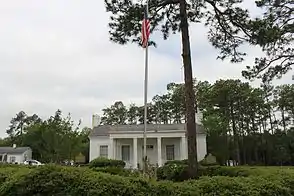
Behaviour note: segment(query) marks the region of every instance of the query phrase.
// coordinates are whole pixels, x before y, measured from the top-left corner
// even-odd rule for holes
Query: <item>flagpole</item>
[[[147,101],[148,83],[148,43],[145,48],[145,71],[144,88],[144,123],[143,144],[144,147],[143,152],[143,160],[144,165],[143,168],[143,172],[145,175],[147,168]],[[148,13],[149,8],[148,7],[149,0],[147,0],[146,5],[146,12]]]

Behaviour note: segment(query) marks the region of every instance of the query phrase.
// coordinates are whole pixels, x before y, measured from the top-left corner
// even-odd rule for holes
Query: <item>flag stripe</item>
[[[142,47],[145,48],[148,46],[148,42],[150,33],[150,22],[148,16],[148,12],[147,7],[145,7],[144,12],[144,17],[142,23],[142,37],[141,44],[142,42]]]

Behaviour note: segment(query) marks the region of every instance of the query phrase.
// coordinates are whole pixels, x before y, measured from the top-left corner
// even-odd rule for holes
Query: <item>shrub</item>
[[[278,167],[252,167],[240,166],[236,167],[218,166],[206,166],[198,165],[198,172],[199,176],[207,176],[211,177],[216,176],[239,177],[262,176],[266,178],[274,176],[280,176],[282,172],[282,174],[286,173],[289,175],[294,176],[294,168]],[[187,170],[187,165],[183,164],[183,162],[179,162],[179,164],[173,163],[168,163],[161,167],[157,171],[157,176],[158,180],[170,180],[178,182],[179,181],[183,181],[188,179]],[[294,189],[294,184],[293,187]]]
[[[52,166],[47,166],[30,170],[25,173],[21,173],[11,176],[9,180],[2,184],[0,195],[11,196],[20,195],[24,196],[39,195],[68,195],[72,196],[79,195],[110,195],[108,196],[117,195],[124,195],[128,196],[135,195],[142,195],[143,189],[145,188],[149,189],[147,182],[140,182],[140,179],[132,180],[132,182],[128,179],[117,176],[113,176],[108,174],[103,174],[96,172],[94,172],[86,168],[71,168]],[[145,184],[148,187],[140,187],[136,185],[140,184],[141,186]]]
[[[215,166],[220,165],[216,162],[209,162],[206,158],[202,160],[198,163],[202,166]]]
[[[175,164],[180,165],[187,165],[188,164],[188,160],[186,159],[184,160],[178,160],[168,161],[163,165],[171,165]]]
[[[18,169],[16,168],[12,168],[6,167],[5,169],[1,168],[0,171],[0,184],[5,182],[13,173],[17,172]]]
[[[246,170],[238,167],[231,167],[213,166],[200,166],[199,169],[199,175],[202,176],[221,176],[238,177],[247,177],[251,174]]]
[[[93,160],[89,163],[89,167],[92,168],[103,167],[101,168],[110,167],[117,167],[124,168],[125,166],[125,162],[121,160],[114,160],[100,157],[98,158],[97,158]]]
[[[240,177],[235,177],[235,178],[224,176],[215,176],[213,177],[204,177],[200,179],[202,180],[187,182],[191,187],[197,187],[197,190],[203,195],[228,195],[249,196],[247,195],[254,196],[270,196],[274,195],[285,196],[291,196],[291,190],[287,187],[283,185],[283,183],[276,181],[269,181],[261,177],[246,177],[248,178]]]
[[[188,169],[187,165],[183,164],[174,164],[170,163],[158,168],[157,171],[157,179],[160,180],[169,180],[173,181],[178,182],[186,180],[188,180],[188,172],[187,174]]]
[[[15,196],[19,195],[26,196],[48,195],[53,196],[64,196],[62,195],[75,196],[85,195],[92,196],[96,195],[121,196],[130,196],[134,195],[143,196],[147,195],[152,196],[198,196],[203,195],[210,196],[214,195],[267,196],[277,195],[282,196],[289,196],[294,194],[294,173],[292,169],[288,170],[268,169],[268,175],[263,174],[259,176],[241,177],[216,176],[212,177],[202,177],[198,180],[192,180],[178,183],[174,183],[170,181],[160,182],[147,181],[140,177],[123,177],[116,175],[112,175],[100,172],[95,172],[91,169],[84,167],[80,168],[72,167],[65,167],[49,165],[47,166],[31,168],[23,167],[0,168],[0,175],[5,176],[0,183],[0,196]]]
[[[22,171],[20,170],[9,177],[5,182],[0,184],[0,196],[15,196],[19,195],[26,196],[48,195],[53,196],[60,196],[64,195],[75,196],[86,195],[91,196],[97,195],[120,196],[131,196],[136,195],[140,196],[151,195],[149,196],[156,195],[168,196],[179,195],[175,193],[180,193],[183,195],[191,195],[186,193],[186,190],[180,188],[183,185],[176,185],[169,183],[159,183],[147,181],[139,177],[134,178],[117,176],[98,172],[94,172],[90,169],[84,168],[53,166],[46,166]]]
[[[208,156],[204,158],[204,159],[197,163],[200,165],[203,166],[219,166],[219,164],[215,161],[212,160],[214,159],[210,157],[213,155],[208,155]],[[188,165],[188,160],[186,159],[184,160],[179,160],[167,161],[164,165],[176,164],[179,165]]]
[[[157,178],[160,180],[171,180],[177,182],[187,180],[189,179],[188,173],[188,166],[182,162],[178,163],[180,164],[173,163],[169,163],[157,169]],[[235,167],[209,166],[204,166],[198,165],[198,172],[199,176],[219,176],[240,177],[247,177],[251,174],[250,173],[249,171],[243,168]]]
[[[98,172],[109,173],[109,174],[122,176],[129,177],[136,177],[140,176],[140,172],[135,170],[131,170],[118,167],[96,167],[98,168],[94,168],[91,170]]]

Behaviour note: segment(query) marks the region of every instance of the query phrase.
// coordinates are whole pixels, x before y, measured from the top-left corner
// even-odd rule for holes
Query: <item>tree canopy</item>
[[[256,57],[255,66],[247,66],[247,70],[242,71],[243,76],[249,79],[261,77],[264,82],[269,81],[275,77],[280,77],[290,69],[293,62],[293,29],[293,2],[290,0],[277,0],[273,3],[268,0],[261,0],[256,2],[256,5],[264,9],[264,17],[252,19],[248,10],[242,5],[243,0],[221,0],[217,1],[209,0],[149,0],[150,6],[151,33],[157,30],[161,31],[164,39],[167,39],[171,33],[181,32],[182,44],[182,56],[184,68],[185,82],[185,97],[187,125],[189,172],[191,178],[197,177],[197,149],[195,128],[195,111],[192,75],[192,65],[189,32],[188,27],[190,23],[197,22],[201,22],[209,29],[208,34],[208,38],[212,45],[219,50],[218,58],[223,59],[230,58],[231,62],[243,62],[246,52],[239,49],[244,44],[259,45],[266,54],[266,58]],[[141,1],[123,0],[105,0],[106,10],[111,13],[109,27],[110,40],[120,44],[125,44],[129,42],[140,43],[140,32],[144,6]],[[155,40],[151,40],[149,44],[156,46]]]
[[[187,14],[189,22],[202,22],[209,27],[208,37],[212,44],[221,50],[219,58],[223,59],[230,56],[233,62],[239,62],[244,54],[236,50],[246,39],[242,37],[238,36],[246,22],[249,16],[247,10],[234,6],[243,1],[239,0],[223,0],[218,2],[209,0],[201,1],[189,0],[191,1],[187,1]],[[107,11],[112,13],[109,25],[110,40],[121,44],[125,44],[129,42],[134,42],[140,44],[141,22],[143,15],[144,3],[128,0],[105,0],[106,8]],[[149,0],[149,7],[151,27],[151,32],[157,31],[161,31],[164,39],[167,39],[171,33],[176,33],[180,31],[180,24],[181,20],[180,16],[179,7],[180,0],[167,0],[163,1],[155,0]],[[150,45],[156,45],[155,40],[151,40]]]
[[[280,77],[292,68],[294,55],[293,45],[294,19],[293,13],[294,9],[292,0],[259,0],[255,2],[261,14],[256,19],[250,16],[250,11],[243,7],[244,0],[225,0],[215,1],[205,0],[201,1],[191,0],[186,0],[188,21],[191,23],[203,23],[208,29],[208,39],[214,47],[219,50],[218,58],[223,59],[229,58],[233,62],[238,62],[243,61],[247,51],[240,50],[240,46],[247,44],[259,46],[265,53],[264,57],[256,56],[255,65],[248,65],[246,70],[242,72],[243,76],[249,79],[260,78],[264,81],[269,81],[276,77]],[[131,42],[140,44],[141,21],[143,17],[143,5],[141,1],[121,0],[105,0],[106,10],[111,13],[109,26],[110,40],[120,44],[125,44]],[[150,12],[151,32],[157,31],[161,31],[164,39],[167,39],[171,33],[177,33],[180,29],[180,24],[181,18],[179,10],[179,4],[181,0],[150,0]],[[151,40],[150,45],[156,46],[156,40]]]
[[[89,128],[84,128],[81,132],[79,129],[80,122],[76,125],[72,120],[70,114],[63,118],[62,112],[58,109],[55,114],[44,120],[39,117],[35,114],[31,115],[27,115],[24,111],[19,112],[16,117],[12,118],[11,123],[7,132],[9,137],[4,139],[5,140],[0,141],[0,145],[5,146],[12,146],[12,144],[16,144],[18,146],[27,146],[32,148],[33,153],[33,157],[38,160],[44,162],[50,162],[59,163],[66,160],[74,160],[76,156],[82,153],[85,157],[89,157],[89,144],[88,140]]]
[[[217,5],[215,1],[205,0],[207,1],[166,0],[162,1],[154,0],[148,1],[150,8],[149,10],[151,23],[151,32],[157,29],[161,30],[164,39],[167,39],[170,33],[181,32],[182,44],[182,57],[184,69],[185,83],[185,105],[188,148],[188,172],[191,178],[197,178],[197,152],[195,114],[195,96],[193,86],[193,76],[190,44],[189,31],[189,22],[195,22],[206,21],[205,25],[210,27],[209,38],[212,43],[215,47],[220,48],[220,53],[219,58],[223,59],[230,56],[232,62],[241,62],[243,54],[236,50],[244,40],[239,38],[238,34],[245,20],[248,15],[247,11],[233,5],[240,2],[238,0],[222,1]],[[139,3],[128,0],[105,0],[106,10],[112,13],[109,24],[110,30],[110,40],[120,44],[124,44],[128,42],[135,42],[140,43],[140,33],[141,27],[140,23],[143,17],[143,10],[146,7]],[[150,40],[150,45],[156,45],[154,41]],[[206,7],[211,5],[213,12]],[[221,10],[224,10],[223,14]]]
[[[231,80],[219,80],[214,83],[210,83],[206,81],[201,81],[195,82],[195,89],[197,89],[197,105],[203,112],[203,123],[207,133],[208,153],[214,154],[220,163],[225,164],[226,160],[232,159],[241,164],[278,165],[282,164],[292,165],[294,161],[292,144],[294,140],[294,128],[293,124],[294,118],[294,105],[293,100],[294,94],[294,85],[282,85],[274,87],[268,84],[264,84],[258,88],[252,86],[248,83],[230,79]],[[178,83],[171,83],[167,85],[167,93],[160,95],[155,95],[149,104],[148,123],[185,123],[185,107],[183,93],[184,84]],[[126,116],[125,120],[122,124],[143,124],[143,113],[139,111],[142,106],[133,104],[128,106],[119,101],[123,108],[119,112],[115,107],[111,106],[103,110],[104,112],[102,124],[117,124],[116,120],[120,116]],[[108,115],[105,111],[109,112],[112,110],[116,111],[117,117]],[[112,104],[117,106],[117,103]]]
[[[281,77],[290,70],[294,63],[294,9],[292,0],[257,0],[256,5],[263,10],[263,16],[250,21],[248,27],[250,34],[250,43],[255,45],[259,45],[265,53],[265,57],[256,58],[255,66],[251,67],[247,66],[248,70],[243,72],[243,76],[249,79],[256,78],[254,77],[262,78],[263,82],[269,81],[276,77],[279,78]]]
[[[228,159],[232,159],[240,164],[261,165],[294,165],[294,127],[293,123],[294,119],[294,84],[289,84],[274,86],[266,83],[257,88],[250,85],[249,83],[238,80],[229,79],[227,80],[219,80],[213,83],[195,80],[194,85],[195,85],[198,108],[202,110],[203,114],[203,124],[207,134],[207,145],[208,153],[215,155],[221,164],[225,164]],[[91,129],[89,128],[78,130],[78,126],[71,120],[70,115],[64,117],[59,109],[56,113],[47,119],[35,118],[41,120],[24,127],[22,135],[14,134],[0,140],[0,146],[11,146],[15,143],[19,146],[30,146],[33,150],[33,154],[34,158],[44,162],[58,162],[65,159],[72,159],[81,152],[88,160],[89,150],[89,142],[88,135]],[[155,95],[152,100],[148,105],[149,110],[148,115],[148,123],[185,123],[185,101],[183,93],[185,87],[183,83],[167,83],[166,93]],[[143,106],[134,104],[126,105],[121,101],[117,101],[112,105],[102,110],[103,114],[101,124],[111,125],[124,124],[142,124],[144,119]],[[12,124],[20,124],[20,121],[26,121],[26,118],[21,118],[15,119],[18,115],[12,119]],[[29,118],[29,115],[24,112],[20,112]]]

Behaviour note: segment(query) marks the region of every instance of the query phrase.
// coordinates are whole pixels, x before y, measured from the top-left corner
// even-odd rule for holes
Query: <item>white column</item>
[[[187,149],[187,145],[186,138],[187,137],[183,136],[181,138],[181,146],[180,150],[181,154],[181,158],[182,160],[187,159],[188,152]]]
[[[113,147],[114,143],[113,138],[110,138],[110,140],[108,150],[108,157],[109,159],[113,159]]]
[[[117,145],[117,139],[116,141],[113,137],[113,149],[112,150],[113,154],[112,158],[115,159],[116,159],[116,155]]]
[[[133,138],[133,168],[137,168],[138,162],[138,152],[137,151],[138,147],[137,142],[137,138]]]
[[[157,137],[157,143],[158,155],[158,159],[157,157],[158,161],[158,166],[162,166],[162,153],[161,144],[161,140],[162,138],[161,137]]]

